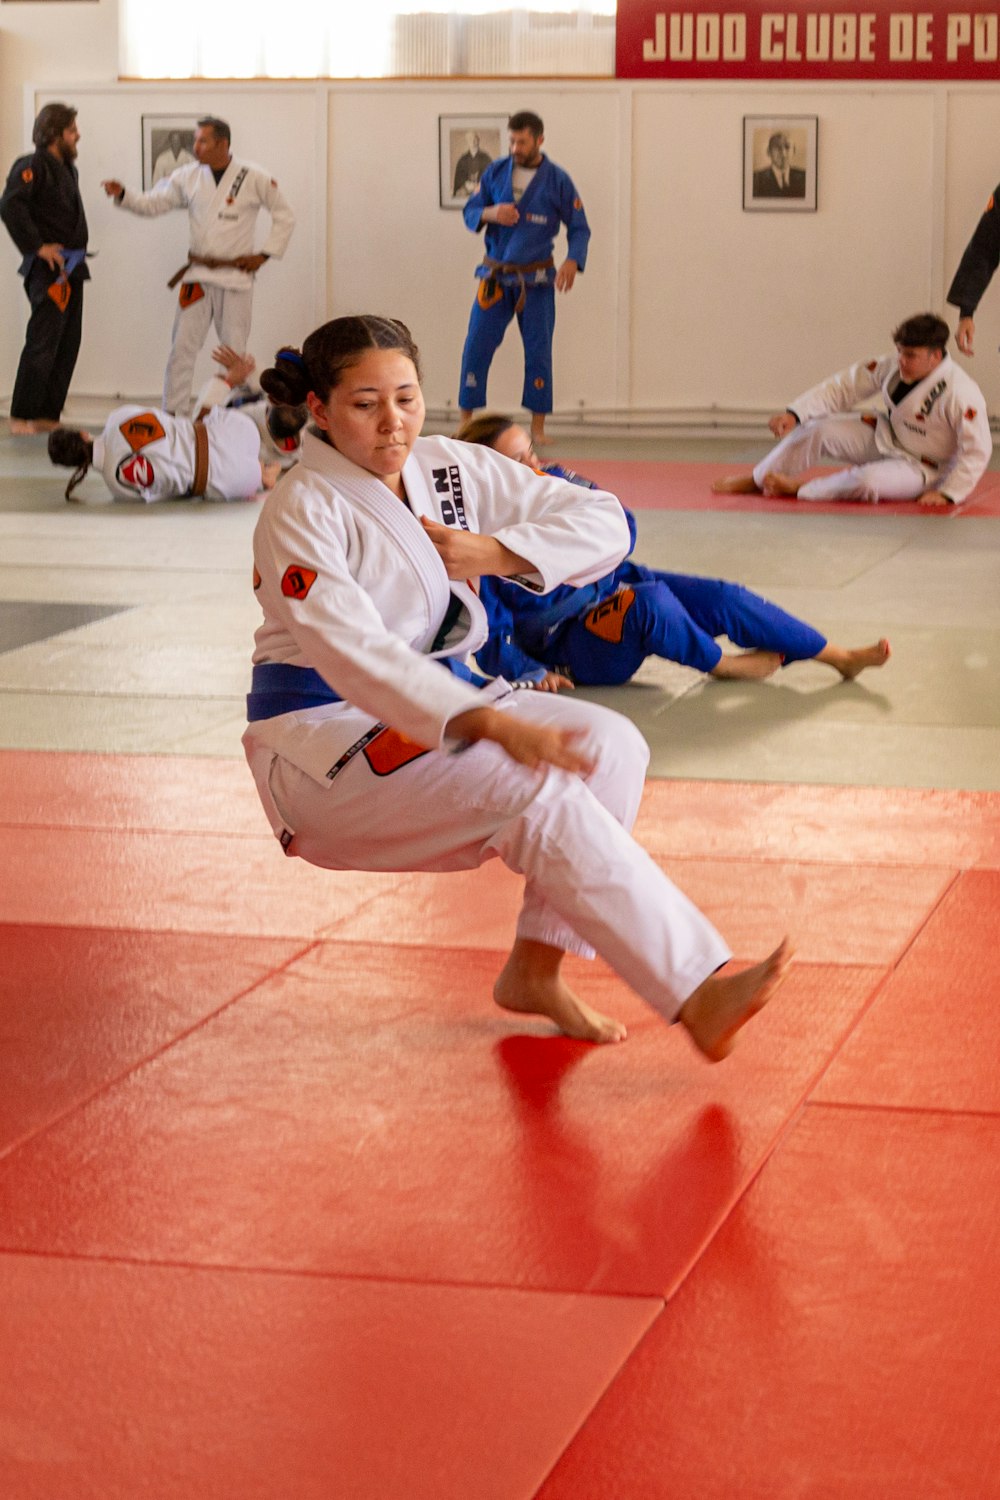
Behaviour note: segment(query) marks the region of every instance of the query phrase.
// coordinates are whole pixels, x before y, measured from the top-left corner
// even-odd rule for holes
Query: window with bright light
[[[154,7],[146,0],[121,0],[122,75],[137,78],[351,78],[484,76],[614,76],[614,0],[529,0],[513,9],[499,9],[495,0],[359,0],[241,0],[238,5],[185,0]]]

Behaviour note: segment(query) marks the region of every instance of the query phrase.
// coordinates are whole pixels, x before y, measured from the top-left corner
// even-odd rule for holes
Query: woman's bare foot
[[[845,680],[851,680],[867,668],[884,666],[891,656],[891,647],[887,638],[881,638],[878,642],[863,648],[843,648],[829,643],[817,656],[816,660],[833,666]]]
[[[796,498],[802,481],[796,477],[774,473],[770,473],[765,476],[763,486],[763,494],[768,497],[775,498]]]
[[[751,473],[725,477],[713,483],[711,487],[713,493],[724,494],[757,494],[761,493]]]
[[[765,679],[774,674],[783,664],[784,658],[778,653],[762,650],[752,650],[737,654],[724,654],[710,674],[717,678],[730,679]]]
[[[512,1012],[542,1015],[553,1021],[564,1034],[573,1038],[597,1043],[622,1042],[628,1034],[623,1024],[593,1009],[577,997],[561,979],[559,969],[563,955],[562,950],[519,937],[494,987],[494,999],[500,1007]]]
[[[786,937],[770,956],[753,967],[736,974],[715,973],[703,982],[684,1003],[678,1017],[701,1052],[711,1061],[720,1061],[729,1054],[737,1032],[766,1004],[785,977],[791,961],[792,951]]]

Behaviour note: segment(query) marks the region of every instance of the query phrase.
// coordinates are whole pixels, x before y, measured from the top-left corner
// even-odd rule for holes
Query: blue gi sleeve
[[[563,173],[560,200],[560,217],[567,230],[568,247],[567,258],[574,260],[581,273],[585,268],[591,232],[581,200],[569,176]]]
[[[548,669],[521,649],[515,639],[515,623],[513,613],[508,603],[500,595],[493,581],[488,577],[481,577],[479,593],[489,621],[489,638],[476,654],[476,661],[483,671],[493,677],[502,676],[509,681],[528,680],[541,681]]]

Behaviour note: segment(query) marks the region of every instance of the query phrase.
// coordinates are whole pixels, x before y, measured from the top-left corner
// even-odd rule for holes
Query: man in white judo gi
[[[268,260],[283,255],[294,229],[294,215],[274,180],[265,170],[233,158],[230,149],[230,128],[224,120],[209,116],[199,121],[193,142],[196,161],[172,172],[147,193],[134,193],[114,178],[101,183],[107,193],[121,207],[139,215],[153,217],[184,207],[189,212],[190,248],[187,262],[168,285],[180,284],[171,347],[164,378],[164,408],[171,414],[186,412],[191,406],[193,372],[197,356],[213,323],[221,344],[242,351],[249,347],[254,276]],[[253,250],[259,209],[266,208],[271,220],[270,231],[260,251]]]
[[[950,332],[947,322],[928,312],[906,319],[894,332],[895,351],[842,370],[795,399],[786,410],[770,418],[770,431],[781,440],[748,475],[730,476],[712,486],[717,493],[762,493],[767,496],[820,501],[849,500],[914,500],[925,508],[958,505],[968,498],[986,468],[993,450],[985,398],[973,379],[953,362],[946,349]],[[797,476],[826,457],[845,462],[850,466],[803,483]],[[881,395],[885,409],[853,409],[862,403]]]

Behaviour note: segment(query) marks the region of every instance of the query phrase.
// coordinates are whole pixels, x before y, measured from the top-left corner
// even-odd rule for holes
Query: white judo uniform
[[[269,495],[255,529],[255,584],[264,619],[256,634],[254,675],[310,668],[342,699],[253,718],[243,741],[263,805],[286,852],[328,869],[451,870],[472,868],[495,856],[527,879],[517,934],[587,956],[598,950],[639,994],[670,1020],[697,986],[732,955],[716,931],[631,837],[649,755],[632,723],[599,706],[511,690],[501,678],[480,692],[429,655],[463,655],[483,642],[487,627],[483,607],[471,586],[451,581],[417,517],[494,536],[536,569],[521,585],[536,591],[598,579],[620,560],[630,544],[624,514],[615,497],[532,472],[484,448],[439,438],[419,438],[403,470],[409,509],[382,484],[309,432],[300,462]],[[546,723],[582,729],[596,766],[587,776],[517,764],[492,741],[461,747],[448,740],[448,720],[484,703]],[[462,609],[444,644],[437,639],[454,595]]]
[[[849,499],[869,501],[915,499],[927,489],[940,491],[956,505],[965,501],[989,463],[992,444],[985,399],[976,382],[946,354],[941,362],[898,401],[892,396],[900,381],[898,359],[894,352],[843,370],[796,398],[788,408],[800,422],[753,470],[755,484],[761,489],[768,474],[794,475],[828,457],[849,463],[849,468],[808,481],[798,490],[798,499],[819,501]],[[885,411],[853,411],[855,405],[882,395]]]
[[[196,449],[194,422],[189,418],[175,417],[159,409],[130,405],[112,411],[100,436],[94,439],[93,466],[101,472],[108,488],[116,498],[151,502],[190,497],[195,477]],[[257,425],[245,414],[218,406],[210,410],[203,421],[208,438],[208,479],[204,494],[207,499],[223,501],[249,499],[261,490],[260,441]]]
[[[118,206],[142,216],[155,217],[183,207],[189,212],[190,250],[194,255],[229,260],[253,253],[257,218],[262,207],[271,215],[270,231],[258,253],[280,259],[294,230],[294,214],[272,177],[261,168],[232,159],[217,185],[210,167],[195,162],[177,169],[146,194],[126,190]],[[190,405],[193,373],[197,356],[213,322],[220,342],[242,352],[248,348],[252,313],[253,275],[233,266],[210,267],[193,263],[185,272],[180,285],[171,348],[164,379],[164,406],[172,413],[185,412]]]

